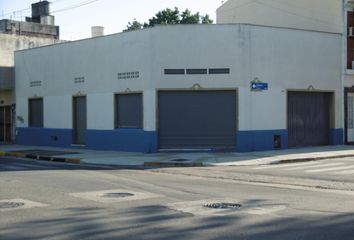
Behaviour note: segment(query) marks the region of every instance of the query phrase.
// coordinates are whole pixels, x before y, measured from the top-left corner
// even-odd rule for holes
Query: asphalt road
[[[5,158],[0,158],[0,239],[152,239],[204,239],[208,240],[225,239],[277,239],[282,240],[303,239],[352,240],[354,235],[354,194],[350,191],[341,192],[289,186],[240,182],[226,179],[190,176],[145,170],[136,170],[105,168],[83,165],[76,165]],[[226,207],[226,209],[216,209],[207,207]]]

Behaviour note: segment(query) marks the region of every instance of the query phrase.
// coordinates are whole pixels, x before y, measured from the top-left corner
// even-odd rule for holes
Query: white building
[[[268,26],[281,27],[310,30],[337,33],[342,33],[343,29],[342,14],[342,5],[343,0],[260,0],[229,0],[217,9],[217,24],[234,23],[244,23]]]
[[[8,19],[1,19],[0,22],[0,143],[9,143],[14,141],[15,125],[15,103],[14,64],[14,51],[19,50],[53,44],[60,42],[59,37],[59,27],[54,25],[54,16],[48,15],[49,9],[49,1],[43,1],[32,4],[32,18],[26,18],[26,21],[16,21]]]
[[[17,143],[24,144],[68,147],[74,145],[84,145],[88,148],[148,152],[166,149],[229,149],[239,151],[269,150],[280,148],[336,144],[343,144],[343,94],[341,65],[342,61],[342,35],[338,33],[245,24],[223,24],[217,25],[160,26],[144,30],[117,34],[16,52],[15,57],[16,71]]]
[[[343,0],[343,24],[344,22],[343,31],[343,69],[342,67],[343,73],[344,97],[344,113],[345,117],[344,128],[344,142],[347,144],[354,144],[354,63],[353,65],[354,59],[354,1],[348,0]]]

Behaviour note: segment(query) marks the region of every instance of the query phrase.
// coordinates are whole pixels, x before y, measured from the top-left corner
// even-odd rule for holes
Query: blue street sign
[[[252,83],[251,81],[251,90],[255,91],[259,91],[268,90],[268,83],[254,82]]]

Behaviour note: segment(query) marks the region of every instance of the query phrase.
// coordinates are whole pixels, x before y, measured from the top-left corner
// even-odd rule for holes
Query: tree
[[[204,24],[212,24],[213,22],[213,21],[207,13],[206,15],[201,17],[201,23]]]
[[[135,19],[131,22],[128,22],[128,25],[125,27],[128,27],[124,30],[123,30],[124,32],[129,31],[139,30],[143,28],[143,24],[142,24]]]
[[[185,11],[181,13],[181,19],[180,24],[199,24],[200,22],[201,17],[200,16],[198,11],[196,14],[191,14],[191,11],[187,9]]]
[[[174,10],[172,10],[168,8],[164,10],[160,11],[152,18],[147,21],[149,21],[148,26],[151,27],[155,26],[156,25],[162,25],[175,24],[179,24],[180,22],[180,15],[179,11],[177,7],[175,7]]]
[[[156,25],[162,25],[185,24],[212,24],[213,21],[208,14],[203,16],[198,12],[192,15],[191,10],[187,9],[181,13],[177,7],[173,9],[167,8],[157,13],[153,17],[148,20],[148,22],[142,23],[139,22],[135,19],[131,22],[128,23],[127,27],[124,31],[129,31],[138,30],[144,28],[152,27]]]

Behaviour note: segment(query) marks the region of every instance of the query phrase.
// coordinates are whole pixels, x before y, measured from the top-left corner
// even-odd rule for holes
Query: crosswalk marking
[[[308,165],[319,164],[316,162],[308,162],[304,163],[299,163],[285,164],[269,165],[259,167],[251,168],[255,170],[269,169],[282,168],[286,168],[290,166],[304,166]]]
[[[341,165],[345,165],[347,163],[331,163],[325,164],[317,163],[316,165],[310,166],[306,166],[296,167],[284,169],[285,170],[290,171],[295,170],[299,170],[312,168],[329,167],[337,166]]]
[[[333,172],[333,174],[340,175],[347,175],[354,174],[354,170],[347,170],[343,171]]]
[[[297,163],[277,164],[272,165],[256,166],[251,168],[252,170],[267,171],[272,171],[274,168],[274,171],[278,170],[279,171],[300,171],[304,173],[311,174],[321,173],[323,172],[327,174],[342,175],[350,175],[350,174],[354,175],[354,158],[340,158],[342,159],[330,160],[314,161]]]
[[[354,167],[354,166],[342,166],[340,167],[325,168],[319,169],[309,170],[305,170],[305,172],[312,173],[324,172],[333,171],[342,170],[353,169]]]

